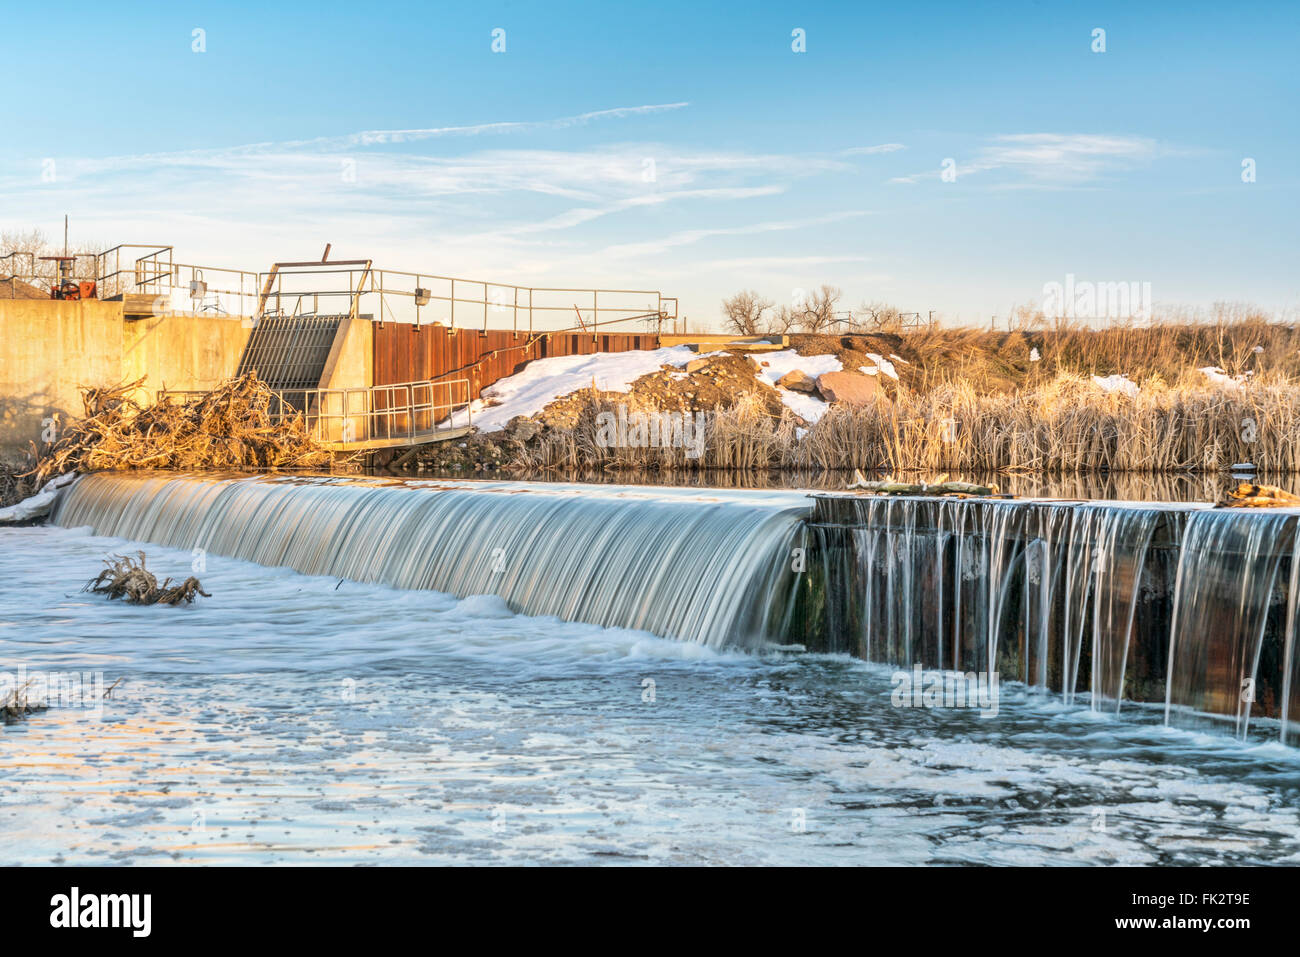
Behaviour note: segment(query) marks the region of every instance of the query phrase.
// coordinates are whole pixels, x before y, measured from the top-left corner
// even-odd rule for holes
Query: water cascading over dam
[[[1092,710],[1118,712],[1125,701],[1163,703],[1167,724],[1247,735],[1252,719],[1279,718],[1281,740],[1297,745],[1297,632],[1300,628],[1300,565],[1296,532],[1300,511],[1217,510],[1204,506],[820,495],[808,524],[817,571],[825,586],[809,589],[811,605],[796,621],[816,623],[787,639],[896,666],[991,673],[1060,694],[1067,702],[1085,695]]]
[[[502,597],[518,612],[634,629],[712,646],[758,647],[779,624],[769,613],[769,596],[781,595],[795,584],[787,555],[806,509],[799,494],[716,496],[686,490],[504,483],[404,482],[362,479],[161,477],[99,473],[78,480],[54,518],[62,526],[92,526],[96,533],[292,568],[300,572],[405,588],[432,589],[460,596],[491,593]]]
[[[95,475],[77,481],[57,510],[58,525],[93,527],[97,533],[395,587],[500,595],[517,612],[640,630],[715,647],[790,644],[890,665],[960,672],[992,672],[1113,714],[1132,701],[1163,706],[1167,723],[1248,736],[1253,723],[1289,744],[1300,744],[1297,632],[1300,628],[1299,510],[1216,510],[1203,506],[1033,500],[887,498],[846,495],[508,483],[402,482],[384,479]]]

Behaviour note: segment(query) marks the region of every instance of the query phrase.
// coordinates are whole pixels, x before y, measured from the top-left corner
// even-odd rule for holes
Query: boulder
[[[684,367],[686,373],[695,373],[700,372],[707,368],[711,362],[711,357],[706,357],[689,360]]]
[[[777,385],[786,389],[810,394],[815,393],[818,387],[817,380],[801,370],[796,369],[789,372],[783,376],[777,381]]]
[[[817,389],[828,402],[836,402],[852,405],[865,405],[874,402],[880,393],[880,386],[877,378],[850,371],[838,371],[821,374],[817,379]]]
[[[516,416],[509,421],[505,428],[506,434],[511,438],[522,443],[526,443],[536,436],[542,429],[542,424],[526,416]]]

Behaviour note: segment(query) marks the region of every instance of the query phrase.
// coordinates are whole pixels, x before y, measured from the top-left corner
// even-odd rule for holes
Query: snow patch
[[[1091,376],[1094,385],[1106,392],[1113,393],[1117,392],[1135,398],[1139,392],[1139,386],[1121,374],[1115,374],[1104,378],[1096,375]]]
[[[882,373],[898,382],[899,377],[893,363],[879,355],[872,353],[868,353],[867,357],[874,364],[874,368],[865,366],[860,368],[861,371],[869,375],[877,375]]]
[[[1198,370],[1212,383],[1226,388],[1235,389],[1244,384],[1253,373],[1248,371],[1236,376],[1229,375],[1222,369],[1216,366],[1198,368]]]
[[[760,368],[755,377],[776,389],[784,405],[808,422],[813,423],[820,419],[830,407],[828,403],[816,396],[790,390],[777,386],[777,381],[791,371],[800,370],[814,379],[827,372],[842,371],[843,367],[839,359],[833,355],[802,356],[793,350],[784,350],[760,355],[759,360],[769,364]]]
[[[0,509],[0,524],[28,521],[48,514],[58,499],[62,490],[76,478],[76,473],[66,473],[51,480],[37,493],[13,505]]]

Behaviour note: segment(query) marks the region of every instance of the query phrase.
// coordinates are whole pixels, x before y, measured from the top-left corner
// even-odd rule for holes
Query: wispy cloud
[[[895,152],[901,150],[906,149],[906,145],[899,143],[887,143],[873,146],[857,147],[845,149],[841,151],[841,155],[874,155]]]
[[[1071,179],[1087,179],[1096,177],[1107,170],[1152,160],[1156,154],[1156,141],[1141,137],[1104,135],[1039,133],[999,136],[995,144],[983,149],[981,162],[988,168],[1011,167],[1036,178]]]
[[[682,102],[623,107],[595,111],[544,121],[526,121],[498,122],[460,126],[399,130],[378,130],[364,131],[337,137],[322,137],[285,143],[284,147],[315,147],[327,149],[344,149],[385,144],[406,143],[444,137],[559,130],[582,126],[597,120],[642,116],[683,109],[689,106],[689,102]]]
[[[861,176],[863,157],[886,155],[905,148],[896,142],[806,153],[694,147],[657,141],[609,143],[578,134],[530,142],[533,134],[641,119],[686,110],[685,101],[596,110],[552,119],[407,129],[365,130],[343,135],[177,151],[57,158],[57,177],[43,179],[40,159],[0,166],[0,208],[14,225],[48,220],[50,208],[73,209],[83,232],[112,243],[146,237],[175,242],[183,260],[253,268],[260,262],[299,255],[297,249],[332,240],[339,255],[366,255],[397,268],[543,284],[609,285],[633,280],[671,288],[685,276],[707,276],[716,283],[727,273],[781,282],[794,273],[866,260],[822,245],[791,256],[765,254],[745,237],[803,230],[814,243],[825,237],[819,228],[867,214],[833,204],[790,215],[791,194],[805,180],[828,174]]]
[[[1107,173],[1150,162],[1160,153],[1155,140],[1135,136],[1087,134],[1030,133],[1002,135],[978,149],[971,159],[964,161],[954,160],[951,168],[958,179],[978,173],[1000,170],[1042,183],[1076,184],[1096,179]],[[943,177],[942,164],[932,169],[893,178],[889,182],[908,184]]]
[[[683,230],[654,240],[611,246],[604,252],[612,258],[653,256],[671,248],[694,244],[706,239],[723,236],[737,236],[761,233],[804,229],[868,215],[868,211],[850,211],[803,219],[766,222],[735,227]]]

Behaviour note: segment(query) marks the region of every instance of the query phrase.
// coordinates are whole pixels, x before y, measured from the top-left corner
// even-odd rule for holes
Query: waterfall
[[[1193,727],[1206,725],[1206,719],[1229,719],[1237,736],[1245,739],[1255,701],[1260,698],[1259,667],[1271,608],[1282,606],[1276,588],[1284,550],[1291,550],[1295,519],[1294,514],[1206,511],[1191,516],[1181,550],[1170,633],[1169,676],[1166,700],[1166,722]]]
[[[54,521],[66,527],[92,526],[96,533],[286,567],[302,572],[407,588],[433,589],[457,595],[496,594],[521,613],[637,629],[717,647],[730,643],[753,648],[782,623],[770,597],[790,592],[792,542],[808,504],[801,494],[728,493],[726,497],[678,489],[476,483],[403,483],[394,481],[285,478],[215,478],[98,474],[79,479],[59,508]]]
[[[838,603],[832,600],[828,626],[858,634],[837,644],[869,660],[906,667],[985,671],[1011,664],[1019,680],[1044,688],[1055,686],[1068,701],[1079,691],[1085,649],[1091,649],[1098,666],[1092,669],[1090,686],[1094,708],[1104,701],[1120,705],[1143,568],[1154,532],[1163,514],[1161,509],[1120,506],[913,498],[820,499],[837,502],[844,524],[812,520],[819,531],[824,573],[828,580],[849,574],[838,586],[848,592]],[[855,556],[848,569],[839,553],[847,549]]]
[[[1087,615],[1091,614],[1091,707],[1096,711],[1108,704],[1117,712],[1122,701],[1134,621],[1148,549],[1161,513],[1153,509],[1101,505],[1083,507],[1073,512],[1076,521],[1071,536],[1071,573],[1080,582],[1065,605],[1077,630],[1068,636],[1072,642],[1069,681],[1064,689],[1068,701],[1078,689],[1079,660],[1085,643],[1083,628]]]
[[[819,494],[810,520],[827,595],[821,644],[814,635],[808,643],[819,650],[846,651],[892,666],[965,671],[992,670],[1062,696],[1068,703],[1084,693],[1092,710],[1118,712],[1126,701],[1163,703],[1167,724],[1191,727],[1223,727],[1246,739],[1253,718],[1279,718],[1281,740],[1300,745],[1300,541],[1295,510],[1223,510],[1191,505],[863,497]]]

